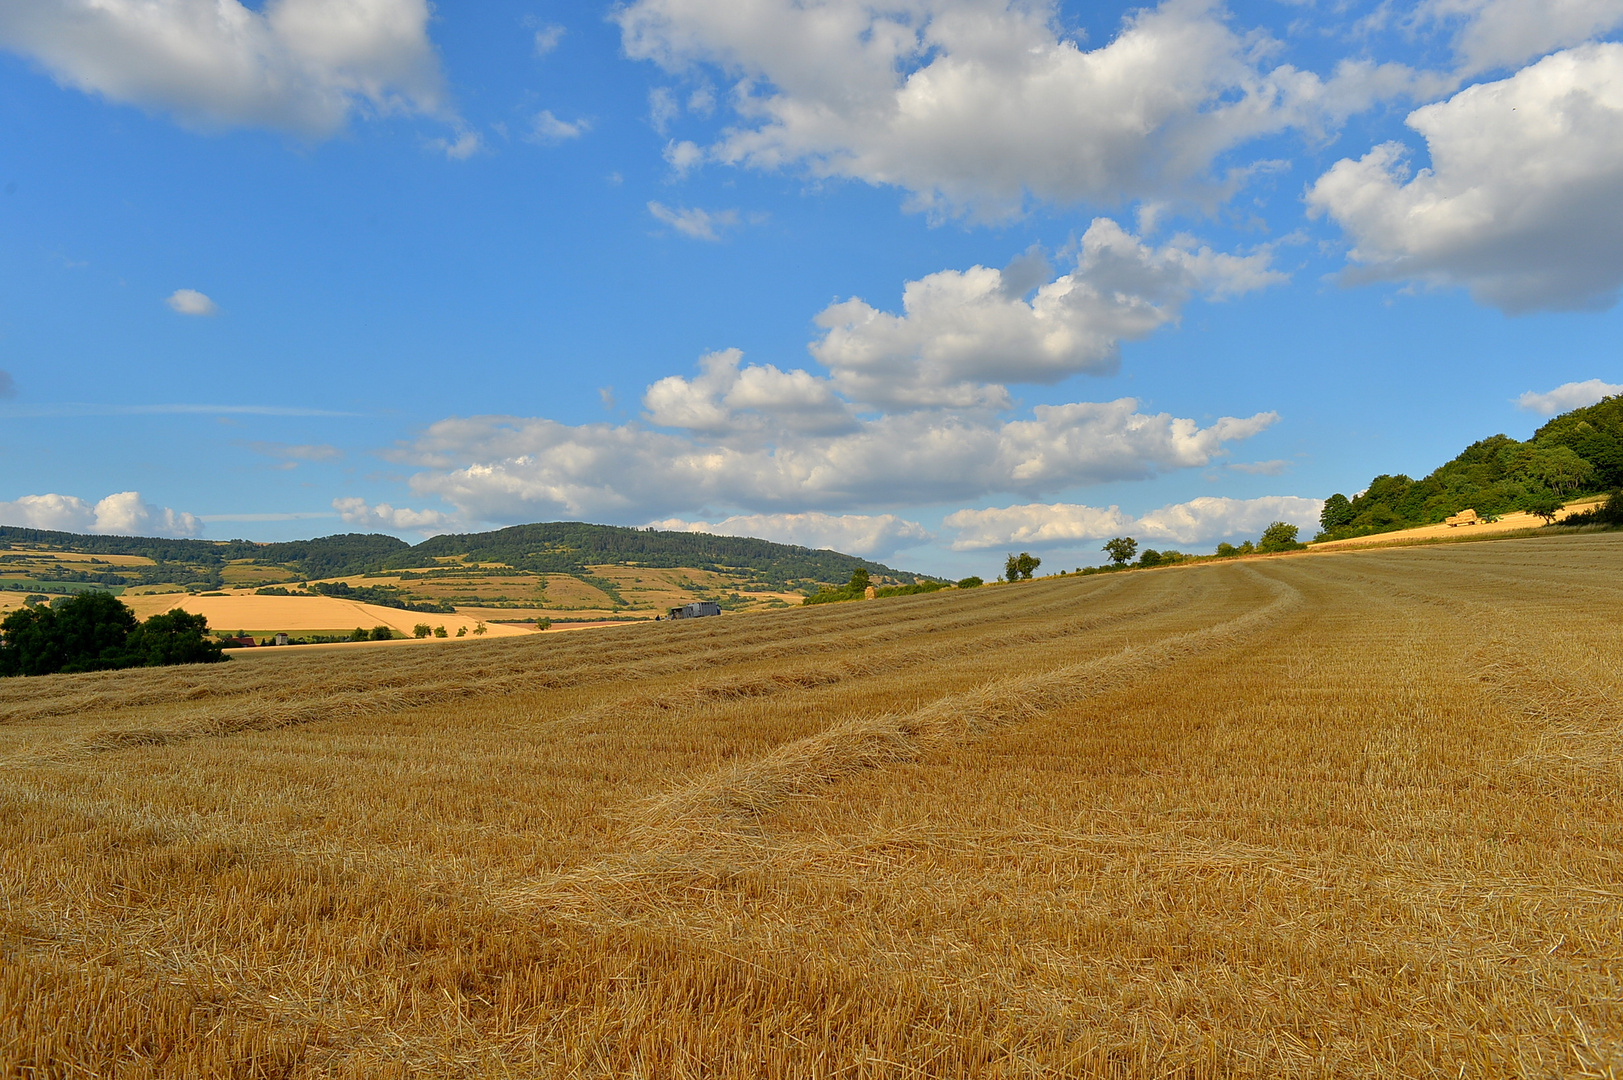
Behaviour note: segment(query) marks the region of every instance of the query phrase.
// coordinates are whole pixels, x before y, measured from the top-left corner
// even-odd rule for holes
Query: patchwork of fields
[[[221,665],[0,682],[0,1076],[1124,1076],[1609,1076],[1623,1068],[1623,533],[1224,562],[680,622],[371,651],[282,651]]]

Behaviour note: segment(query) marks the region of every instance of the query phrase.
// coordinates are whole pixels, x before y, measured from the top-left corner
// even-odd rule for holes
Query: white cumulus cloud
[[[172,310],[180,314],[191,316],[212,316],[217,314],[219,309],[211,298],[196,290],[183,288],[178,289],[167,298],[165,302]]]
[[[1569,382],[1546,392],[1527,391],[1514,400],[1519,408],[1542,415],[1551,416],[1596,403],[1608,396],[1623,394],[1623,384],[1609,384],[1597,378],[1579,382]]]
[[[357,106],[377,112],[443,113],[443,80],[436,52],[427,35],[429,0],[272,0],[252,8],[236,0],[28,0],[0,4],[0,46],[34,59],[61,83],[120,102],[169,112],[193,127],[264,126],[316,137],[341,129]]]
[[[1055,0],[755,0],[743,5],[700,0],[635,0],[616,11],[626,53],[679,73],[702,66],[732,80],[730,100],[739,119],[706,154],[715,161],[769,168],[801,163],[818,175],[850,177],[904,188],[918,206],[997,217],[1017,211],[1027,195],[1062,202],[1178,197],[1216,190],[1223,183],[1211,175],[1214,158],[1238,144],[1291,127],[1316,129],[1407,85],[1411,74],[1396,65],[1343,64],[1328,81],[1289,66],[1263,67],[1266,43],[1233,30],[1214,0],[1172,0],[1127,16],[1114,40],[1086,50],[1064,30]]]
[[[1239,295],[1286,279],[1271,268],[1269,250],[1243,256],[1219,253],[1182,237],[1160,248],[1150,247],[1109,218],[1097,218],[1084,235],[1074,270],[1047,282],[1047,265],[1034,251],[1001,270],[976,265],[966,271],[944,270],[905,284],[901,315],[878,311],[858,297],[832,305],[815,318],[826,334],[810,348],[843,394],[860,402],[891,406],[1003,406],[1008,400],[1002,382],[1051,383],[1080,372],[1103,374],[1116,370],[1122,340],[1138,340],[1175,319],[1190,296],[1201,293],[1217,298]]]
[[[873,515],[848,514],[840,515],[812,512],[798,513],[735,515],[713,523],[675,518],[651,522],[651,528],[759,538],[817,549],[829,549],[870,558],[881,558],[897,550],[930,540],[932,535],[920,524],[891,514]]]
[[[435,510],[415,510],[383,503],[369,505],[360,496],[332,499],[332,505],[344,522],[355,526],[417,532],[426,535],[433,535],[449,531],[456,523],[456,518]]]
[[[1169,542],[1187,545],[1258,536],[1267,525],[1282,520],[1311,532],[1316,529],[1323,501],[1291,496],[1268,496],[1251,499],[1205,497],[1167,506],[1135,518],[1114,506],[1101,508],[1078,504],[1029,504],[982,510],[961,510],[945,517],[943,525],[957,533],[952,550],[981,550],[1006,547],[1070,546],[1127,534],[1143,541]]]
[[[772,365],[741,366],[743,354],[736,348],[707,354],[699,359],[700,374],[695,377],[670,376],[649,385],[642,400],[649,420],[657,425],[713,435],[761,432],[827,433],[856,430],[857,424],[850,405],[837,396],[831,383],[800,369],[785,372]]]
[[[138,492],[130,491],[110,495],[93,504],[77,497],[54,494],[24,496],[10,502],[0,502],[0,524],[55,531],[136,536],[193,537],[201,533],[202,523],[198,517],[168,508],[152,506],[144,501]]]
[[[1556,53],[1502,80],[1478,85],[1410,113],[1407,124],[1426,138],[1431,166],[1413,172],[1401,143],[1382,143],[1359,160],[1341,159],[1308,192],[1310,210],[1332,216],[1355,242],[1350,256],[1362,276],[1467,287],[1476,299],[1510,313],[1609,306],[1616,301],[1623,275],[1623,79],[1623,44],[1600,42]]]
[[[789,428],[709,434],[691,430],[674,435],[630,425],[595,424],[571,426],[540,418],[504,417],[451,418],[435,424],[395,457],[426,466],[409,480],[414,491],[444,498],[467,519],[509,521],[564,516],[639,522],[709,504],[768,511],[838,510],[927,504],[977,498],[1001,491],[1035,493],[1112,480],[1147,478],[1165,470],[1204,466],[1225,453],[1228,444],[1251,437],[1278,420],[1271,411],[1246,418],[1224,417],[1204,428],[1192,419],[1138,412],[1134,398],[1110,402],[1036,406],[1031,418],[1005,421],[985,412],[919,411],[859,419],[847,432],[799,433]]]

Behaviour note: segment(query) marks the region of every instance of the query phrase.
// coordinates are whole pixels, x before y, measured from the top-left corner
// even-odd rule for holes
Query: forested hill
[[[240,540],[214,541],[90,535],[0,526],[0,548],[22,545],[93,555],[134,555],[154,560],[155,566],[113,574],[99,569],[81,576],[87,581],[108,577],[107,584],[135,584],[150,581],[218,583],[225,565],[236,561],[283,568],[304,579],[320,579],[379,571],[435,567],[447,558],[541,573],[584,573],[589,566],[634,564],[659,568],[682,567],[731,571],[765,584],[788,585],[797,582],[836,584],[847,582],[855,569],[862,566],[875,576],[910,584],[924,577],[849,555],[750,538],[638,529],[573,522],[558,522],[516,526],[484,533],[437,536],[414,546],[389,535],[346,534],[308,540],[263,544]]]
[[[1472,444],[1458,456],[1418,481],[1402,474],[1376,476],[1365,491],[1351,499],[1339,492],[1326,500],[1318,539],[1337,539],[1436,523],[1468,507],[1490,517],[1518,510],[1538,511],[1554,502],[1623,488],[1623,394],[1552,418],[1524,442],[1499,434]]]
[[[478,563],[500,563],[520,570],[572,573],[593,565],[630,564],[652,567],[686,567],[743,572],[765,581],[781,583],[797,581],[844,583],[856,568],[904,582],[922,580],[922,576],[826,549],[816,550],[758,539],[698,533],[638,529],[573,522],[557,522],[515,526],[487,533],[440,535],[386,559],[386,569],[403,569],[434,564],[436,559],[451,556]]]

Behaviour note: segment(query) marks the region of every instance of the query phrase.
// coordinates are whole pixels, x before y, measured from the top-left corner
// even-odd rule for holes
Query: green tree
[[[432,629],[427,623],[419,623],[414,625],[413,630],[413,636],[417,639],[427,639],[432,633]]]
[[[1026,552],[1022,552],[1016,559],[1016,568],[1022,580],[1031,580],[1035,571],[1041,564],[1041,559]]]
[[[1003,579],[1010,582],[1018,581],[1020,579],[1019,574],[1019,563],[1018,556],[1011,553],[1007,554]]]
[[[1595,468],[1567,445],[1536,448],[1523,462],[1519,470],[1520,475],[1558,495],[1579,491],[1595,477]]]
[[[486,624],[482,621],[478,621],[472,631],[475,636],[483,636],[487,631]]]
[[[175,609],[167,613],[152,616],[129,634],[124,648],[128,666],[162,666],[180,664],[221,662],[225,659],[221,645],[207,636],[207,620],[205,616]]]
[[[971,576],[960,580],[957,584],[958,589],[966,589],[978,587],[984,584],[983,580],[977,576]]]
[[[1322,530],[1327,533],[1351,524],[1356,516],[1352,503],[1344,494],[1338,493],[1332,495],[1325,501],[1321,510],[1320,523]]]
[[[139,623],[132,611],[110,593],[98,591],[76,594],[57,607],[39,606],[17,610],[0,622],[0,675],[35,675],[200,662],[216,662],[225,659],[218,643],[208,636],[206,618],[177,609]]]
[[[1138,549],[1137,541],[1131,538],[1116,537],[1106,542],[1102,548],[1109,556],[1115,565],[1119,567],[1125,565],[1132,560]]]
[[[864,567],[859,566],[852,573],[847,589],[850,593],[861,594],[870,586],[870,578],[869,571]]]
[[[1230,543],[1224,542],[1217,545],[1215,553],[1217,557],[1224,558],[1234,557],[1240,553],[1239,549]]]
[[[58,606],[17,609],[0,621],[0,675],[35,675],[108,669],[125,666],[125,643],[138,622],[133,612],[110,593],[90,590],[67,598]]]
[[[380,624],[374,627],[370,633],[371,640],[378,641],[384,641],[393,640],[394,632],[390,626]]]
[[[1146,549],[1139,555],[1138,565],[1143,568],[1153,568],[1162,564],[1163,560],[1161,553],[1153,549]]]
[[[447,638],[449,634],[446,628],[442,625],[434,627],[433,632],[435,638]]]
[[[1258,552],[1271,553],[1295,550],[1304,546],[1297,541],[1299,530],[1298,526],[1279,521],[1270,524],[1263,532],[1257,547]]]
[[[542,617],[537,619],[535,624],[538,631],[544,631],[550,628],[552,624],[552,620],[546,617]],[[466,627],[459,628],[458,637],[463,636],[466,632]]]
[[[1544,519],[1546,523],[1552,523],[1562,508],[1563,503],[1560,497],[1552,492],[1540,492],[1529,495],[1522,500],[1521,507],[1525,512]]]
[[[365,628],[358,627],[350,634],[350,640],[357,642],[368,640],[369,634]]]

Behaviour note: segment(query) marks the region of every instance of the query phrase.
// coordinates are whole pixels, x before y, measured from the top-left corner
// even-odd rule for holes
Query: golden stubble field
[[[0,1076],[462,1077],[1618,1076],[1623,1055],[1623,533],[1220,563],[751,615],[409,649],[275,655],[213,667],[7,681],[0,687]]]

